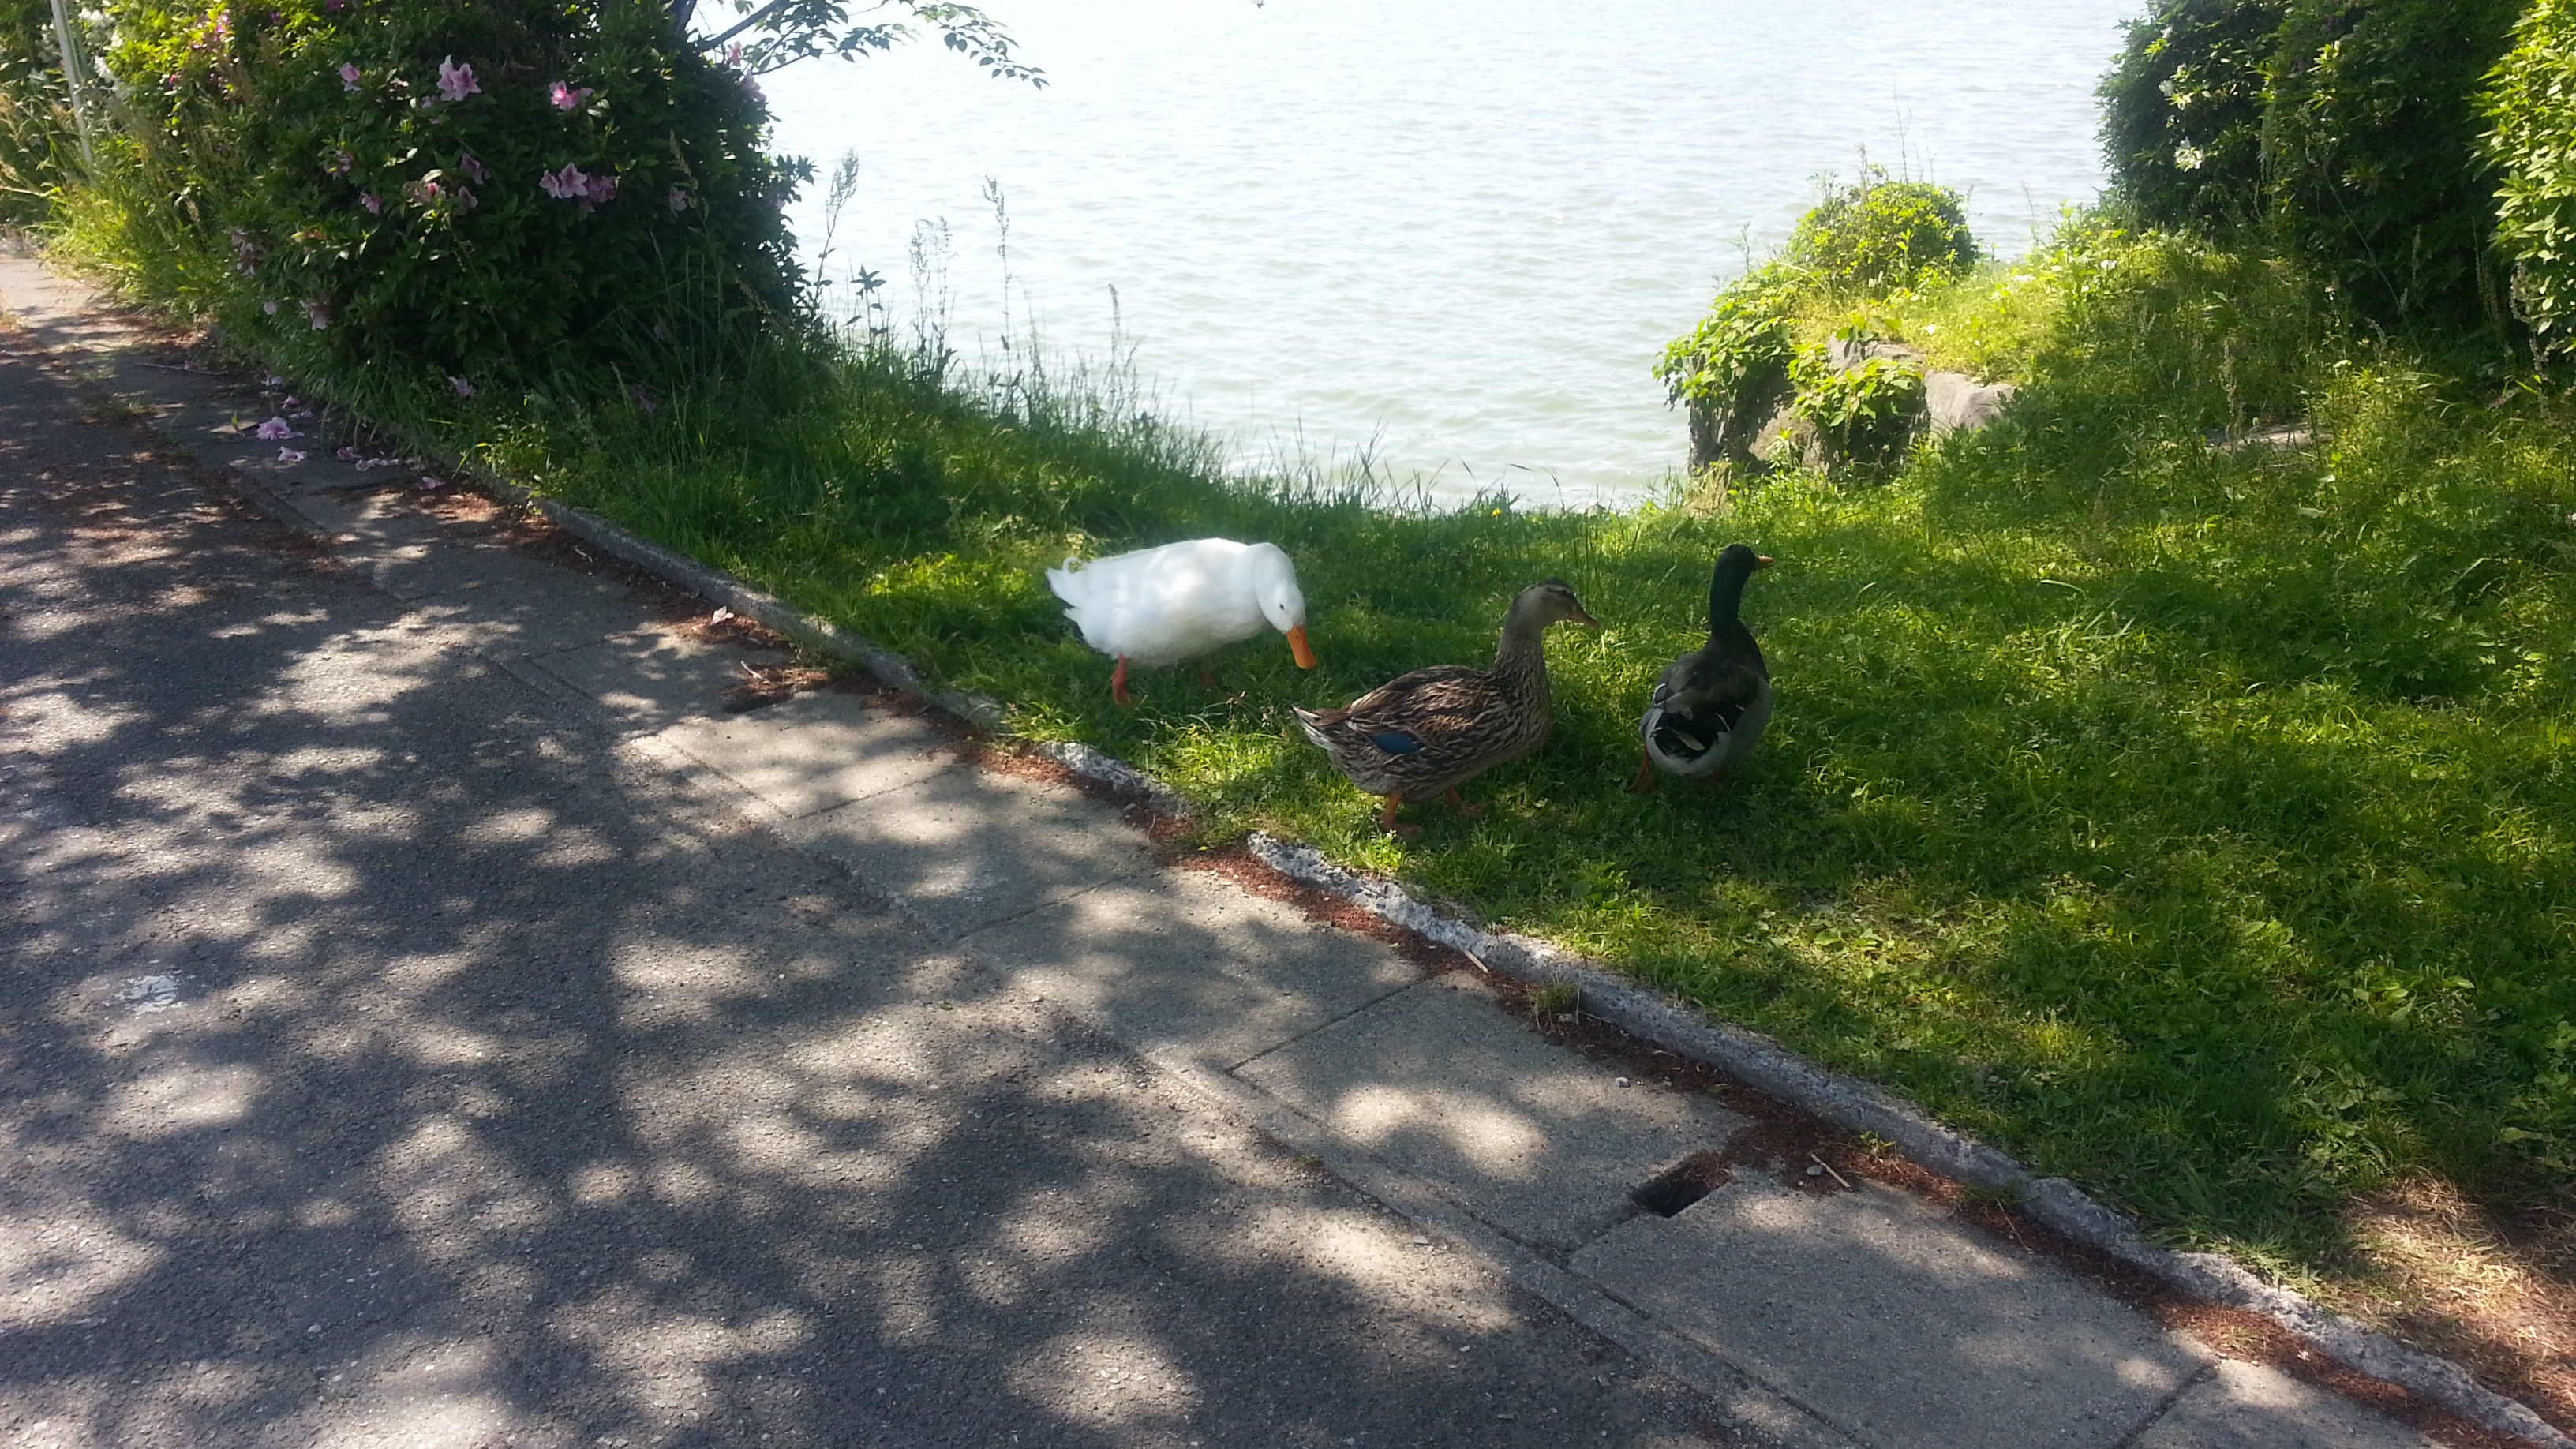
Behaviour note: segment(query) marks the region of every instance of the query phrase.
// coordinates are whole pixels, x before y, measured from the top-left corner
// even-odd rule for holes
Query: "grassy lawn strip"
[[[1923,1104],[2142,1213],[2175,1242],[2222,1246],[2298,1278],[2352,1266],[2351,1200],[2391,1182],[2430,1177],[2501,1208],[2566,1202],[2576,1131],[2576,729],[2568,712],[2576,617],[2569,413],[2537,397],[2463,407],[2458,385],[2329,335],[2296,280],[2178,243],[2099,236],[1933,295],[1880,303],[1880,326],[2026,385],[2008,425],[1916,456],[1886,481],[1781,476],[1717,508],[1681,501],[1632,513],[1524,513],[1497,499],[1448,513],[1379,511],[1313,482],[1224,483],[1208,446],[1097,402],[1023,385],[995,407],[883,357],[850,361],[773,412],[726,397],[676,400],[664,414],[520,428],[494,461],[904,651],[942,679],[1007,699],[1024,734],[1085,741],[1146,765],[1205,803],[1211,838],[1260,826],[1582,950]],[[1541,576],[1566,577],[1607,628],[1551,638],[1558,732],[1545,752],[1470,785],[1481,820],[1423,808],[1423,837],[1399,844],[1296,730],[1288,705],[1338,703],[1419,664],[1486,659],[1510,593]],[[1217,693],[1185,669],[1140,672],[1141,709],[1118,710],[1039,572],[1061,558],[1206,534],[1278,541],[1299,562],[1322,668],[1303,675],[1268,637],[1221,658]],[[1725,787],[1626,795],[1636,715],[1662,662],[1698,643],[1709,563],[1736,538],[1779,558],[1746,596],[1781,694],[1767,742]],[[2213,448],[2204,429],[2265,414],[2309,416],[2320,440],[2307,447]]]

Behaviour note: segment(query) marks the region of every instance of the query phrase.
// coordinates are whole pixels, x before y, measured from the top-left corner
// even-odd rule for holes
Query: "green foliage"
[[[2116,182],[2143,217],[2163,227],[2194,222],[2245,224],[2264,214],[2263,128],[2268,94],[2264,68],[2287,8],[2286,0],[2168,0],[2128,26],[2126,45],[2100,89],[2103,143]]]
[[[1690,333],[1669,343],[1653,374],[1666,383],[1669,399],[1676,403],[1726,404],[1743,391],[1749,380],[1785,374],[1793,348],[1793,334],[1785,310],[1811,279],[1803,270],[1776,260],[1751,269],[1719,291],[1708,314]]]
[[[2480,150],[2475,98],[2485,74],[2501,55],[2521,0],[2292,0],[2270,68],[2267,139],[2272,211],[2291,250],[2315,260],[2362,314],[2392,322],[2424,318],[2472,327],[2487,323],[2493,303],[2484,256],[2493,226],[2495,181]]]
[[[25,224],[40,221],[49,214],[50,200],[78,156],[75,123],[64,84],[47,0],[0,0],[0,222]]]
[[[2493,128],[2482,141],[2486,156],[2502,181],[2496,204],[2496,246],[2513,267],[2512,294],[2517,313],[2541,336],[2562,347],[2567,322],[2576,317],[2576,4],[2568,0],[2536,0],[2516,28],[2513,49],[2494,70],[2480,107]]]
[[[1922,281],[1957,274],[1973,265],[1979,253],[1965,220],[1963,199],[1953,190],[1923,182],[1889,181],[1882,170],[1874,168],[1848,186],[1829,186],[1824,199],[1801,219],[1786,248],[1787,262],[1811,274],[1832,294],[1850,296],[1914,286]]]
[[[155,274],[145,289],[215,316],[237,340],[327,374],[381,374],[380,385],[566,384],[608,391],[677,374],[683,356],[730,336],[797,325],[799,281],[780,211],[798,174],[759,151],[763,106],[747,75],[703,60],[673,35],[669,10],[648,0],[579,5],[391,0],[365,5],[303,0],[278,10],[123,0],[112,11],[121,42],[109,62],[131,89],[125,139],[101,188],[107,226],[124,234],[101,248]]]
[[[1917,365],[1876,356],[1839,371],[1829,363],[1824,347],[1803,348],[1791,364],[1791,379],[1796,389],[1793,409],[1815,427],[1837,457],[1871,463],[1885,462],[1902,448],[1923,405],[1924,379]],[[1837,336],[1848,338],[1855,336],[1848,328]]]
[[[2159,227],[2195,227],[2234,239],[2253,229],[2312,264],[2361,313],[2386,325],[2419,323],[2470,329],[2500,320],[2485,251],[2494,208],[2474,100],[2484,73],[2502,52],[2520,0],[2165,0],[2132,27],[2123,53],[2103,87],[2105,147],[2116,187],[2140,221]]]

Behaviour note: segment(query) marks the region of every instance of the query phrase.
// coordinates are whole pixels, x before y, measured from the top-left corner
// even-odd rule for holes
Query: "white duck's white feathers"
[[[1064,611],[1090,647],[1141,666],[1169,665],[1196,659],[1271,627],[1286,632],[1303,627],[1306,610],[1291,561],[1276,545],[1206,537],[1081,563],[1072,559],[1046,573],[1051,590],[1069,606]]]

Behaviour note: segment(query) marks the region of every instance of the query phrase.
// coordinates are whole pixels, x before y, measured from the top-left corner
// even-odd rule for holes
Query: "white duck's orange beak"
[[[1286,636],[1296,662],[1301,669],[1311,669],[1316,667],[1316,658],[1308,643],[1304,627],[1301,623],[1286,631]]]

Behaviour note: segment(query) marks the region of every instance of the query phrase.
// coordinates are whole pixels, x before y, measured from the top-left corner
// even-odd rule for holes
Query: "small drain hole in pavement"
[[[1633,1191],[1629,1198],[1639,1207],[1663,1217],[1673,1217],[1728,1182],[1732,1176],[1717,1152],[1702,1152],[1688,1158]]]

